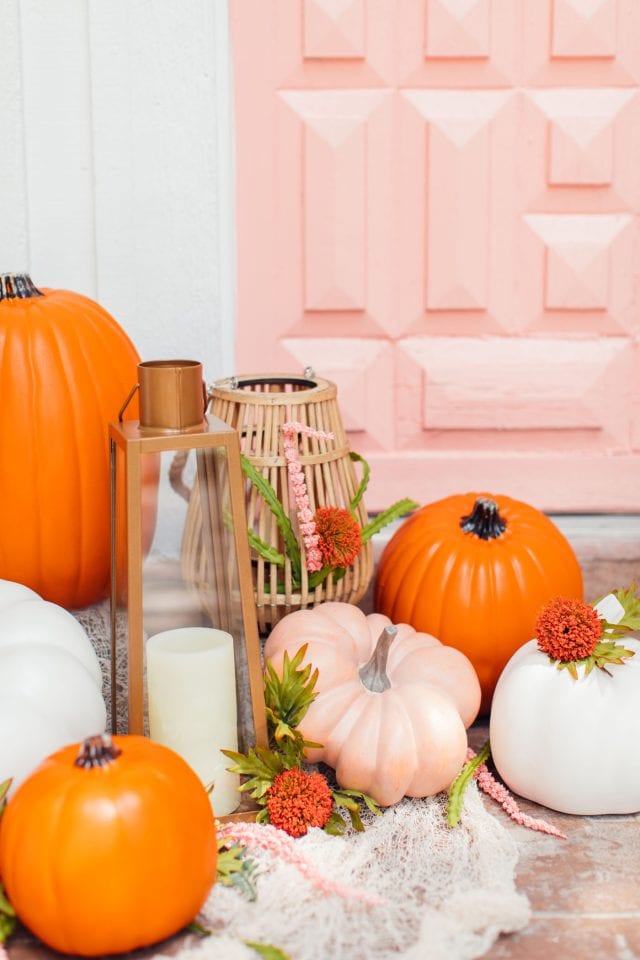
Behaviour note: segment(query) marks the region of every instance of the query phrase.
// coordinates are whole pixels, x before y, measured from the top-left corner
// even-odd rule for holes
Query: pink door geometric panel
[[[640,510],[640,3],[612,0],[281,0],[255,4],[230,0],[234,57],[237,176],[237,372],[314,370],[339,384],[338,399],[353,448],[367,456],[373,469],[366,505],[375,510],[404,494],[423,502],[471,487],[508,493],[548,510]]]

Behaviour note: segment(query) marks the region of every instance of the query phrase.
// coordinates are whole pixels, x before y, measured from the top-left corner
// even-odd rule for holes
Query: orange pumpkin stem
[[[475,502],[472,512],[460,518],[460,526],[463,532],[474,534],[483,540],[497,539],[503,534],[508,524],[499,514],[499,507],[493,499],[487,498],[478,498]]]
[[[121,749],[114,744],[111,737],[107,734],[90,737],[84,740],[80,747],[79,753],[74,762],[75,766],[85,769],[90,769],[105,766],[112,762],[122,753]]]
[[[359,677],[364,687],[371,692],[380,693],[390,688],[391,684],[386,672],[387,663],[390,646],[398,631],[396,626],[390,624],[385,627],[379,637],[374,651],[370,659],[359,671]]]
[[[0,301],[4,299],[26,299],[45,295],[41,291],[36,288],[28,274],[19,274],[7,273],[0,275]]]

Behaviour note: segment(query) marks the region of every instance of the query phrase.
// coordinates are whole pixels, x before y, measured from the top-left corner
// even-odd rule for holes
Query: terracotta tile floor
[[[633,960],[640,957],[640,816],[576,817],[554,813],[527,801],[520,801],[522,809],[534,816],[544,816],[568,836],[566,841],[531,832],[513,823],[495,806],[495,813],[512,833],[520,852],[516,878],[518,889],[528,895],[533,913],[531,921],[523,932],[501,937],[484,956],[488,960]],[[557,518],[557,522],[574,545],[583,569],[586,597],[592,600],[614,587],[623,586],[640,577],[640,517],[581,517]],[[23,932],[15,936],[7,949],[11,960],[49,960],[56,956]],[[186,937],[175,937],[163,944],[127,956],[140,960],[161,953],[170,954],[186,943]],[[476,748],[487,738],[487,721],[480,721],[470,731],[470,743]]]
[[[532,910],[532,920],[523,932],[501,937],[484,956],[490,960],[585,960],[627,960],[640,957],[640,816],[577,817],[556,813],[524,800],[519,800],[519,807],[532,816],[543,817],[568,836],[563,840],[530,831],[512,822],[496,808],[495,814],[512,834],[518,846],[519,858],[516,874],[517,888],[528,896]],[[471,731],[470,742],[478,747],[487,736],[487,724],[477,724]]]

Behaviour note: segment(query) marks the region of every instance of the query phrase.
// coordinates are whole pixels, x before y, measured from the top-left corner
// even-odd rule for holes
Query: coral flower
[[[536,622],[536,636],[539,649],[555,660],[570,662],[590,656],[603,636],[603,622],[594,608],[580,600],[559,597],[552,600],[543,608]]]
[[[345,567],[353,563],[361,551],[362,545],[362,535],[359,525],[348,510],[335,507],[321,507],[316,510],[315,521],[317,532],[319,536],[318,546],[322,555],[323,564],[332,568]]]
[[[283,830],[293,837],[305,836],[309,827],[324,827],[331,815],[333,804],[333,798],[326,780],[319,772],[308,773],[294,767],[277,775],[268,791],[268,800],[267,805],[270,823],[274,826]]]

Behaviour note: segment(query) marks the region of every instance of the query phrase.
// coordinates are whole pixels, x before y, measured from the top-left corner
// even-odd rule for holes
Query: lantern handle
[[[177,451],[174,456],[170,466],[168,475],[170,484],[174,491],[188,503],[191,495],[191,488],[184,482],[183,475],[189,453],[188,449],[183,451]]]
[[[127,397],[118,414],[118,421],[122,423],[124,414],[127,408],[141,384],[136,383],[131,389]]]

